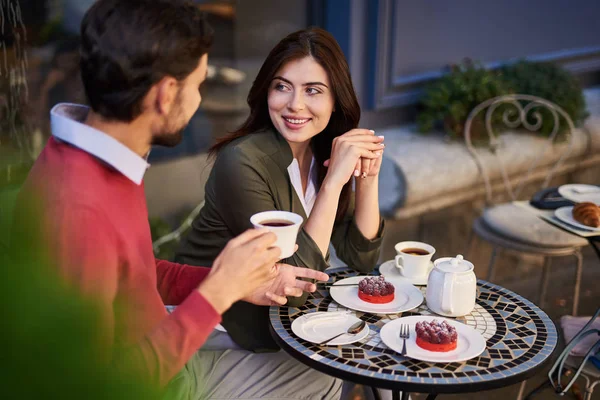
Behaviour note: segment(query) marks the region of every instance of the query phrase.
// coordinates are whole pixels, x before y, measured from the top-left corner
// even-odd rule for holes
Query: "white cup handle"
[[[399,268],[404,274],[403,261],[403,256],[401,255],[396,255],[395,258],[395,263],[397,268]]]

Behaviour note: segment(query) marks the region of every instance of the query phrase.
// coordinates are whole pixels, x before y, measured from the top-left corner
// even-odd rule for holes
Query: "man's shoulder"
[[[95,170],[100,172],[103,169],[102,164],[97,158],[87,152],[54,137],[51,137],[37,159],[35,164],[44,164],[54,170],[63,170],[65,173],[72,172],[74,167],[78,169],[85,169],[91,172]]]
[[[94,193],[105,192],[108,184],[106,167],[97,159],[85,152],[66,144],[51,139],[41,153],[31,169],[24,188],[29,192],[40,191],[42,196],[62,202],[70,203],[71,199],[79,204],[95,205],[97,197]]]
[[[63,163],[56,163],[55,154],[45,148],[39,156],[19,192],[12,219],[13,231],[28,232],[28,229],[33,229],[42,222],[45,234],[54,235],[56,240],[60,236],[59,232],[74,225],[78,225],[80,229],[93,228],[83,220],[107,221],[105,208],[99,196],[94,195],[103,190],[101,185],[93,185],[94,177],[90,175],[90,171],[75,161],[71,162],[61,157]],[[20,225],[26,226],[21,230]]]

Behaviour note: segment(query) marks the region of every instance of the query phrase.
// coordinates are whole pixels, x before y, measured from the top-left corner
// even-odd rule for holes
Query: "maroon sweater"
[[[60,274],[84,294],[100,302],[101,306],[100,321],[105,330],[101,335],[105,358],[117,368],[136,363],[153,382],[164,386],[177,373],[205,341],[212,330],[221,320],[220,316],[196,289],[210,270],[154,259],[143,185],[137,185],[107,164],[78,148],[51,138],[36,162],[22,191],[22,196],[32,196],[41,201],[41,209],[45,218],[44,229],[45,243],[59,261]],[[165,305],[179,305],[171,315],[166,312]]]

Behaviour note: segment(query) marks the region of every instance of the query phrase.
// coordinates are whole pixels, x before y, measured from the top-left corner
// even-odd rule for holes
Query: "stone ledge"
[[[385,136],[386,148],[380,181],[380,208],[386,216],[397,219],[403,219],[419,215],[426,212],[438,210],[485,194],[483,182],[476,164],[462,141],[446,141],[441,133],[425,135],[418,133],[414,125],[386,129],[377,133]],[[592,115],[585,121],[583,126],[573,132],[573,150],[556,175],[600,165],[600,88],[593,88],[585,91],[588,112]],[[506,132],[502,137],[503,152],[502,159],[505,163],[509,176],[515,180],[525,173],[533,157],[540,157],[540,148],[546,143],[546,139],[520,133]],[[546,175],[547,166],[556,162],[566,144],[557,144],[542,156],[538,169],[533,171],[529,181],[541,180]],[[488,153],[481,156],[493,182],[501,178],[500,168],[495,157]],[[501,190],[501,184],[496,184],[496,188]]]

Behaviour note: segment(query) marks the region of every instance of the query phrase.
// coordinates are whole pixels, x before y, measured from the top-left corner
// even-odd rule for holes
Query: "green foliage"
[[[421,111],[418,116],[418,124],[420,132],[427,132],[437,128],[442,128],[453,137],[461,136],[467,116],[476,105],[490,98],[508,93],[509,89],[505,82],[494,73],[477,64],[467,60],[463,64],[451,66],[450,72],[426,87],[425,92],[421,100]]]
[[[28,118],[27,85],[25,76],[26,70],[22,67],[24,60],[24,51],[17,52],[12,49],[5,50],[4,59],[4,68],[8,70],[8,74],[0,78],[0,189],[20,183],[24,180],[32,164],[33,145],[34,131]]]
[[[154,241],[163,236],[169,234],[172,230],[171,226],[167,222],[161,218],[157,217],[150,217],[149,221],[151,232],[152,240]]]
[[[161,399],[161,392],[134,373],[123,374],[122,368],[118,373],[105,362],[112,355],[99,352],[97,343],[105,341],[102,335],[106,330],[102,325],[98,305],[94,298],[84,298],[74,288],[67,285],[59,278],[56,266],[45,257],[38,237],[12,242],[9,256],[6,249],[0,249],[0,262],[4,274],[0,282],[0,301],[3,306],[1,331],[2,353],[0,365],[0,382],[3,398],[10,399],[104,400]],[[39,219],[33,218],[30,222],[34,232],[39,231]]]
[[[25,156],[20,156],[18,151],[10,149],[11,150],[6,149],[0,145],[0,190],[10,190],[14,187],[17,187],[24,182],[33,164],[33,161],[25,159]],[[2,154],[7,154],[6,159],[2,159]]]
[[[472,109],[484,101],[497,96],[512,94],[527,94],[541,97],[560,106],[570,115],[576,126],[580,125],[587,116],[583,93],[575,77],[557,65],[549,63],[522,61],[501,67],[497,70],[488,70],[479,65],[468,60],[459,65],[452,66],[449,73],[427,86],[420,102],[420,112],[417,119],[419,130],[424,133],[436,129],[442,129],[452,137],[462,137],[465,122]],[[554,122],[549,110],[542,110],[543,125],[539,132],[544,135],[550,135]],[[483,118],[481,113],[473,122],[472,132],[476,138],[483,130]],[[507,106],[502,106],[493,114],[492,123],[497,128],[501,128],[501,115]],[[561,118],[560,131],[566,129],[566,123]]]
[[[149,219],[152,240],[153,242],[162,237],[172,232],[173,230],[171,226],[165,221],[161,218],[153,217]],[[174,240],[167,243],[162,244],[158,250],[159,251],[155,251],[155,257],[159,259],[166,260],[173,260],[175,255],[176,250],[180,240]]]
[[[50,20],[47,23],[43,25],[38,34],[36,44],[42,46],[60,38],[69,35],[62,29],[62,23],[61,19],[56,19]]]
[[[504,80],[514,93],[533,95],[550,101],[561,107],[571,118],[576,126],[580,126],[588,115],[582,90],[576,78],[561,67],[551,63],[543,62],[536,62],[521,61],[498,69],[499,76]],[[543,121],[540,133],[548,135],[552,132],[554,121],[551,112],[546,109],[540,109]],[[564,131],[567,127],[565,121],[561,118],[559,131]]]

